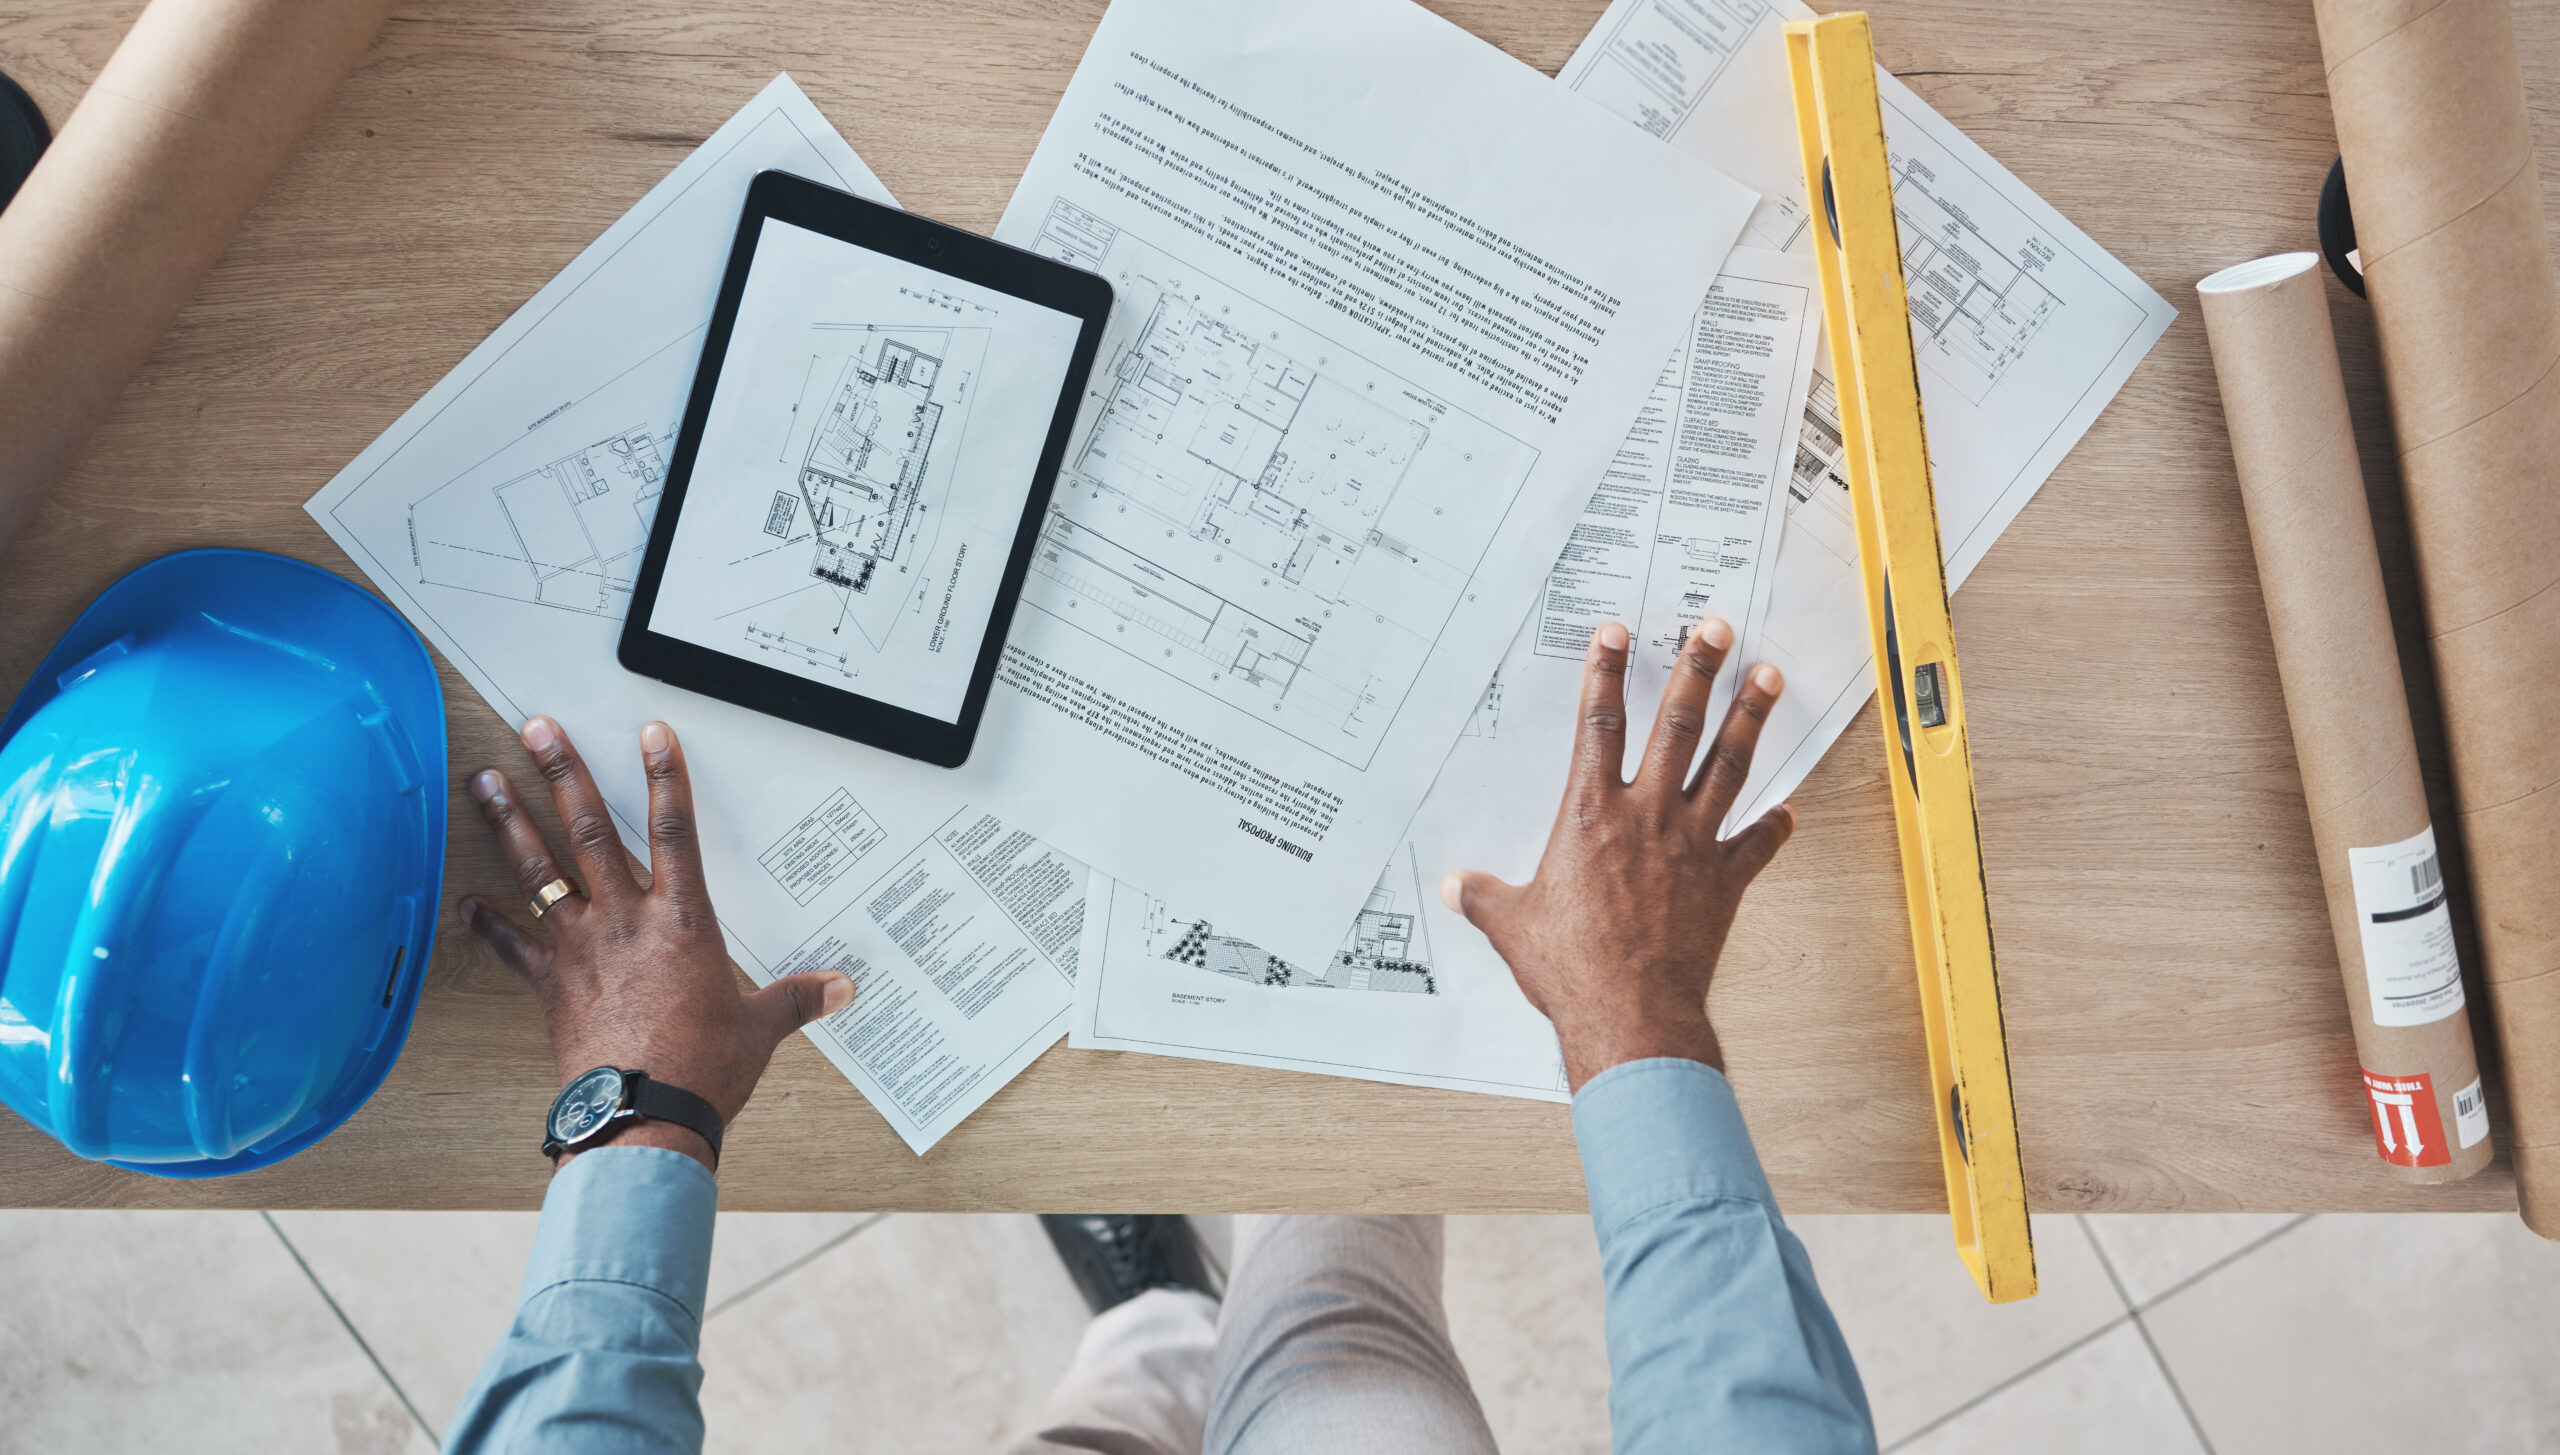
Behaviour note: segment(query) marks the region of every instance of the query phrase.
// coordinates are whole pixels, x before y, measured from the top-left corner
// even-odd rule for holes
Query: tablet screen
[[[650,631],[952,724],[958,721],[1082,325],[1069,314],[769,217],[764,218],[649,621]]]

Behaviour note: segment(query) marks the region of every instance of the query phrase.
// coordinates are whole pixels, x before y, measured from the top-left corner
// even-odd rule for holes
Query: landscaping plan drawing
[[[1162,901],[1148,900],[1147,949],[1158,958],[1259,986],[1349,989],[1426,994],[1438,994],[1431,955],[1419,912],[1421,889],[1419,873],[1408,850],[1406,865],[1390,867],[1355,920],[1342,948],[1313,971],[1294,965],[1244,940],[1217,933],[1208,921],[1175,917]]]

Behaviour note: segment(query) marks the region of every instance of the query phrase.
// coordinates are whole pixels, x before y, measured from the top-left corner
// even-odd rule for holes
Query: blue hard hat
[[[300,1151],[343,1123],[379,1086],[407,1037],[437,920],[446,828],[447,754],[442,692],[426,647],[392,609],[334,574],[283,557],[239,550],[192,550],[149,563],[107,589],[54,648],[0,725],[0,1101],[81,1156],[165,1177],[208,1177],[263,1167]]]

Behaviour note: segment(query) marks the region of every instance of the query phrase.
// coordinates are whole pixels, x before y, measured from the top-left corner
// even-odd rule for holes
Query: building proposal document
[[[645,791],[634,738],[643,721],[665,719],[682,735],[695,784],[701,848],[730,953],[758,982],[803,969],[843,968],[859,983],[854,1004],[806,1031],[914,1150],[924,1151],[1065,1032],[1084,899],[1084,868],[962,799],[948,774],[624,672],[614,649],[748,186],[768,167],[887,202],[888,192],[787,76],[775,80],[528,302],[308,503],[309,513],[510,724],[538,712],[562,721],[594,771],[627,845],[645,855]]]
[[[1119,297],[970,766],[971,795],[1087,860],[1296,961],[1330,956],[1396,845],[1757,199],[1726,177],[1661,145],[1407,0],[1117,0],[1106,15],[998,228],[997,238],[1104,274]]]
[[[2176,315],[2165,301],[1892,76],[1879,76],[1949,588],[1961,583],[2094,420]],[[1615,0],[1559,75],[1562,83],[1764,194],[1745,241],[1805,253],[1813,246],[1781,24],[1815,14],[1794,0]],[[1836,404],[1825,356],[1806,416],[1766,627],[1744,651],[1785,671],[1788,687],[1765,729],[1752,777],[1727,829],[1737,828],[1792,793],[1873,692],[1874,678]]]
[[[1071,1043],[1557,1100],[1567,1097],[1553,1033],[1483,936],[1438,901],[1437,882],[1451,870],[1478,867],[1520,881],[1532,874],[1563,794],[1589,634],[1603,620],[1626,622],[1633,638],[1628,771],[1637,763],[1675,653],[1700,618],[1722,616],[1748,638],[1768,600],[1772,555],[1819,341],[1819,288],[1810,259],[1746,247],[1735,249],[1552,568],[1539,607],[1512,646],[1398,850],[1325,959],[1297,961],[1273,954],[1198,909],[1092,875]],[[1721,717],[1740,658],[1718,684],[1709,719]]]

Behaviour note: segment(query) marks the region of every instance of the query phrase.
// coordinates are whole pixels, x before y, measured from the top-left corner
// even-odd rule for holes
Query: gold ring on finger
[[[536,890],[529,902],[532,914],[539,920],[559,902],[580,892],[567,877],[556,877]]]

